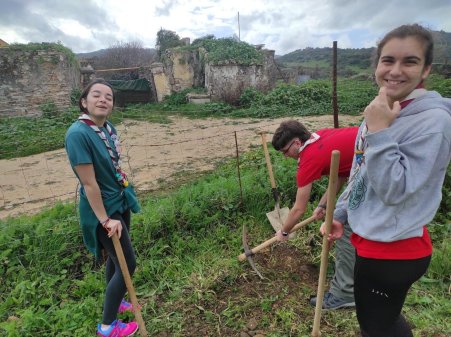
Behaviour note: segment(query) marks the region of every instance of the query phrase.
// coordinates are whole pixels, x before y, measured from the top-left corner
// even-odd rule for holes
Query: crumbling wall
[[[168,95],[175,92],[179,92],[185,89],[195,87],[200,87],[204,86],[204,68],[202,63],[199,59],[199,55],[198,51],[170,49],[165,52],[165,56],[162,63],[158,62],[152,63],[151,70],[157,96],[157,101],[160,102]]]
[[[164,97],[171,94],[171,87],[169,78],[166,74],[163,63],[155,62],[151,66],[151,70],[153,77],[153,82],[155,87],[157,102],[163,101]]]
[[[175,49],[170,49],[166,51],[166,60],[165,65],[168,72],[169,77],[172,91],[177,92],[181,91],[187,88],[190,88],[194,86],[194,70],[190,61],[191,57],[191,53],[187,52],[179,51]]]
[[[275,87],[276,81],[280,76],[279,71],[274,60],[274,51],[270,50],[263,50],[264,56],[264,61],[262,65],[244,65],[236,64],[231,61],[216,65],[206,64],[205,69],[205,86],[209,95],[211,96],[212,100],[219,101],[224,101],[231,104],[236,104],[245,88],[249,87],[253,87],[262,92],[267,92]]]
[[[72,61],[66,53],[55,50],[30,50],[6,47],[0,49],[0,116],[37,115],[41,114],[41,105],[48,103],[53,103],[59,111],[62,111],[70,106],[70,97],[73,90],[80,87],[80,74],[78,63]]]

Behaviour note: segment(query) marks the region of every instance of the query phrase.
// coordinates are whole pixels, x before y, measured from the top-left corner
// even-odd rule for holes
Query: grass
[[[253,332],[263,331],[266,336],[309,336],[313,319],[313,309],[307,303],[308,297],[316,291],[321,240],[318,234],[318,224],[313,224],[302,230],[302,234],[288,244],[275,246],[253,258],[266,280],[259,280],[246,263],[239,263],[236,258],[241,251],[241,226],[246,223],[249,231],[249,242],[252,247],[272,236],[272,230],[264,213],[273,206],[263,154],[258,150],[245,154],[241,160],[241,172],[243,197],[241,201],[235,162],[225,163],[213,172],[184,183],[174,190],[154,196],[141,196],[143,212],[133,217],[132,236],[138,260],[138,268],[133,278],[138,297],[143,306],[143,315],[150,336],[237,336],[251,325]],[[103,295],[103,266],[95,265],[83,245],[80,235],[77,214],[73,204],[60,204],[37,215],[6,219],[0,222],[0,334],[10,337],[21,336],[85,336],[93,334],[95,325],[101,316],[101,306]],[[411,289],[405,307],[406,316],[415,326],[415,336],[445,336],[451,333],[449,296],[450,274],[449,218],[444,204],[430,228],[434,244],[434,256],[427,275]],[[321,328],[323,336],[357,336],[358,327],[353,309],[323,313]],[[281,206],[290,206],[295,193],[293,163],[271,150],[275,169],[278,173],[278,186],[282,192]],[[327,185],[327,179],[323,179],[314,186],[311,205],[315,204]],[[448,171],[445,187],[449,192],[450,176]]]
[[[261,282],[246,264],[238,263],[236,257],[241,251],[241,227],[245,223],[249,230],[250,245],[254,246],[272,236],[272,230],[264,214],[273,207],[272,195],[268,186],[265,162],[260,149],[248,153],[241,158],[242,200],[240,194],[234,162],[224,163],[212,173],[189,179],[181,179],[179,187],[141,197],[143,212],[133,217],[132,237],[137,254],[138,268],[133,278],[149,333],[153,336],[238,336],[243,330],[262,331],[267,336],[310,336],[314,310],[307,304],[307,298],[316,291],[321,240],[317,224],[310,225],[295,239],[284,245],[277,245],[253,258],[266,278]],[[36,215],[10,218],[0,222],[0,334],[10,337],[45,336],[86,336],[94,333],[94,328],[100,317],[104,285],[103,266],[96,265],[82,243],[77,213],[73,204],[59,204]],[[449,291],[451,284],[450,246],[451,212],[451,168],[447,169],[441,208],[429,228],[434,244],[433,258],[427,274],[411,289],[404,308],[407,318],[415,325],[414,337],[441,337],[451,335]],[[78,114],[75,108],[65,113],[56,115],[49,111],[40,118],[0,118],[0,133],[6,137],[0,150],[0,158],[10,158],[61,148],[66,129]],[[212,103],[203,107],[193,105],[173,106],[169,104],[132,106],[116,113],[113,119],[114,124],[129,118],[169,124],[171,115],[212,117],[241,115],[256,117],[257,108],[235,109],[223,104]],[[359,336],[354,310],[324,312],[321,327],[323,336]],[[271,150],[281,196],[281,206],[291,206],[295,193],[293,163]],[[364,103],[364,96],[352,96],[355,83],[347,89],[349,94],[341,94],[343,107],[350,101],[349,110]],[[315,205],[327,186],[327,179],[323,179],[314,186],[310,204]],[[293,112],[282,105],[275,105],[266,109],[270,116],[279,116]],[[368,96],[373,89],[368,83],[358,89]],[[272,94],[283,102],[284,89]],[[329,277],[332,273],[332,259],[329,268]]]

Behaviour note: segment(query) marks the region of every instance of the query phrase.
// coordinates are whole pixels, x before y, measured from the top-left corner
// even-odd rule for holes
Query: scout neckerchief
[[[362,128],[360,135],[356,141],[355,148],[355,154],[356,164],[352,173],[349,179],[348,185],[349,185],[346,193],[343,198],[345,200],[349,197],[355,177],[359,171],[361,166],[364,162],[365,157],[364,153],[367,146],[366,137],[368,130],[366,121]],[[406,106],[412,101],[416,98],[421,96],[427,93],[427,90],[422,87],[421,83],[417,88],[412,91],[400,104],[402,110]]]
[[[126,188],[129,185],[126,174],[122,170],[120,166],[121,164],[121,151],[119,139],[117,135],[113,131],[110,125],[105,122],[104,126],[107,130],[110,136],[113,141],[115,149],[117,153],[117,158],[114,154],[113,150],[110,145],[103,131],[91,120],[90,116],[86,114],[82,114],[78,119],[80,121],[91,127],[97,134],[104,143],[106,147],[109,154],[111,160],[116,171],[115,176],[120,185]]]
[[[299,148],[298,153],[298,163],[300,163],[300,161],[299,154],[304,150],[306,146],[316,141],[321,137],[318,134],[314,133],[312,133],[309,139]]]

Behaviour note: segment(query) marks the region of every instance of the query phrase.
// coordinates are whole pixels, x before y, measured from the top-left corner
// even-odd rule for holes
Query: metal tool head
[[[243,224],[242,235],[243,246],[245,254],[245,255],[250,264],[252,268],[257,274],[260,278],[261,279],[263,279],[263,277],[259,271],[258,271],[252,258],[253,253],[252,252],[249,247],[247,240],[247,236],[248,234],[247,229],[245,224]]]
[[[270,212],[266,213],[267,217],[269,220],[273,228],[276,232],[281,229],[281,228],[283,224],[286,220],[290,211],[288,207],[278,208],[276,206],[276,209]]]

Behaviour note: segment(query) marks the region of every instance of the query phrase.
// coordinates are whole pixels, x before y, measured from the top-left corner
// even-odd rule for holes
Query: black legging
[[[419,279],[426,271],[430,262],[431,256],[413,260],[382,260],[365,258],[357,256],[354,271],[354,292],[357,316],[363,337],[413,337],[411,329],[401,313],[402,308],[408,291],[413,283]]]
[[[103,227],[99,224],[97,228],[97,235],[98,239],[105,250],[108,256],[106,263],[106,281],[107,285],[105,294],[102,323],[108,325],[109,325],[116,319],[119,306],[126,292],[126,286],[115,251],[112,239],[108,237],[107,233]],[[115,213],[110,217],[113,219],[120,220],[123,227],[120,240],[130,275],[133,275],[136,267],[136,261],[129,234],[131,217],[129,210],[121,214],[119,213]]]

